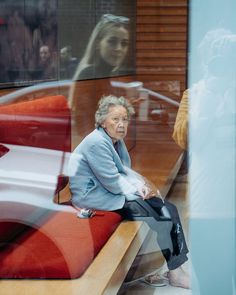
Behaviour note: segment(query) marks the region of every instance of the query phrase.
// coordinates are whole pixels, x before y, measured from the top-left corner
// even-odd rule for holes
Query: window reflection
[[[30,1],[22,0],[20,1],[1,1],[0,5],[1,11],[1,34],[0,53],[2,70],[1,68],[1,83],[6,82],[10,82],[18,85],[24,84],[29,81],[55,79],[57,78],[57,0],[47,1],[43,0],[35,1]],[[44,66],[42,66],[41,51],[43,51],[44,56],[48,56],[47,62],[48,64],[46,71]],[[48,68],[52,68],[54,69],[49,71]]]
[[[40,81],[71,79],[74,77],[84,79],[105,77],[115,75],[129,74],[127,68],[134,70],[134,53],[130,53],[134,48],[134,43],[130,46],[133,29],[130,23],[134,24],[135,1],[104,1],[94,0],[88,1],[76,0],[21,0],[17,1],[9,0],[1,0],[0,5],[0,32],[1,36],[0,45],[0,87],[21,86]],[[47,62],[42,61],[42,50],[48,57]],[[103,22],[105,28],[100,28]],[[101,62],[101,55],[104,61]]]
[[[129,28],[128,30],[129,19],[125,17],[112,15],[113,14],[104,14],[101,18],[95,27],[92,33],[87,46],[83,57],[76,72],[74,79],[77,80],[85,79],[94,77],[98,78],[110,76],[117,75],[121,72],[128,50],[129,38]]]

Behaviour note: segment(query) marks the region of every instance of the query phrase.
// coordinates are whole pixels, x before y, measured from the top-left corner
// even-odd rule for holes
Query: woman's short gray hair
[[[98,103],[98,108],[95,114],[95,127],[98,128],[103,123],[107,116],[109,112],[109,108],[113,106],[122,106],[127,110],[128,118],[129,120],[131,117],[135,112],[133,107],[129,102],[127,99],[122,96],[121,97],[117,97],[113,95],[108,95],[110,96],[106,96],[102,97]]]

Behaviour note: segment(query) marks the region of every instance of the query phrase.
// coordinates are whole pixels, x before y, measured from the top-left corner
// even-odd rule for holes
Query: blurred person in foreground
[[[189,214],[192,266],[196,273],[196,281],[201,295],[216,294],[235,294],[236,279],[235,272],[235,171],[236,164],[235,149],[236,123],[235,125],[236,106],[236,34],[223,28],[218,28],[213,30],[207,31],[200,43],[198,48],[202,56],[201,60],[204,66],[204,71],[199,80],[195,79],[189,89],[189,156],[190,160],[189,167],[190,178],[189,195],[190,203]],[[194,280],[192,286],[194,292],[195,284]]]
[[[218,28],[206,32],[198,47],[198,51],[203,69],[203,74],[200,79],[184,91],[176,119],[173,135],[174,140],[180,147],[188,152],[190,181],[189,190],[190,208],[189,212],[192,265],[197,279],[192,282],[193,293],[198,288],[201,295],[216,294],[232,294],[236,279],[235,274],[235,193],[235,122],[236,106],[235,102],[236,86],[235,74],[236,64],[236,35],[230,31],[223,28]]]

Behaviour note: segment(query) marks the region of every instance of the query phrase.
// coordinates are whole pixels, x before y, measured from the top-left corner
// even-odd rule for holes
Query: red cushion
[[[0,204],[0,247],[4,246],[11,241],[28,229],[32,227],[39,227],[43,223],[45,223],[46,218],[48,215],[48,210],[38,207],[34,205],[27,204],[23,204],[15,202],[1,201]]]
[[[103,212],[104,216],[95,216],[89,219],[81,219],[77,217],[75,213],[62,212],[58,212],[49,217],[44,225],[37,230],[32,229],[12,242],[5,248],[0,251],[0,262],[1,260],[0,275],[1,278],[76,278],[80,277],[116,228],[121,220],[121,218],[118,214],[110,212]]]
[[[30,101],[21,102],[13,104],[0,106],[0,141],[4,143],[28,146],[38,147],[66,151],[71,151],[70,132],[71,134],[70,125],[70,111],[68,107],[66,98],[60,94],[55,96],[50,96],[37,99]]]

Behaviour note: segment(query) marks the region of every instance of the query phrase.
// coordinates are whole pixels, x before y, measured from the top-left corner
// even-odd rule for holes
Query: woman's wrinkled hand
[[[156,196],[156,192],[153,191],[148,185],[144,184],[143,186],[138,189],[138,195],[140,195],[144,200],[149,199]]]

